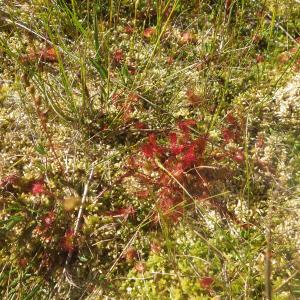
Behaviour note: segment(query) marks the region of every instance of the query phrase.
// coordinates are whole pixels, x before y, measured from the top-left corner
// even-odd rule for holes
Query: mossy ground
[[[295,299],[300,296],[298,215],[300,150],[299,145],[299,68],[300,4],[293,0],[279,4],[275,1],[62,1],[19,1],[9,2],[0,0],[0,193],[0,294],[2,299],[265,299]]]

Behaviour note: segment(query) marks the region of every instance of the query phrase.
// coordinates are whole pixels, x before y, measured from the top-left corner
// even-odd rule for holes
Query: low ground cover
[[[293,0],[280,4],[275,1],[93,1],[33,0],[29,1],[0,1],[0,154],[0,295],[4,299],[296,299],[300,294],[298,224],[299,210],[299,132],[300,4]]]

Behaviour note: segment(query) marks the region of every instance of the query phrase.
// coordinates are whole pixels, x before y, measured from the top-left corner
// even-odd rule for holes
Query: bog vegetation
[[[297,299],[300,295],[299,209],[300,117],[299,93],[300,47],[300,5],[298,0],[275,1],[221,0],[131,0],[52,0],[10,1],[0,0],[0,289],[1,299],[268,299]],[[287,92],[281,93],[282,89],[293,77],[298,78]]]

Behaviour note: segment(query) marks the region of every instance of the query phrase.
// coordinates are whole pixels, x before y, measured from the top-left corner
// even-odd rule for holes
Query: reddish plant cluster
[[[52,240],[53,234],[52,230],[56,220],[56,215],[54,212],[50,212],[48,213],[42,217],[40,225],[36,226],[33,232],[39,237],[42,242],[47,244],[51,242]]]
[[[68,229],[65,233],[64,237],[62,239],[61,245],[63,250],[67,252],[73,252],[75,249],[75,245],[74,241],[75,235],[74,230],[70,229]]]
[[[45,48],[38,51],[31,50],[28,54],[21,56],[21,62],[24,63],[42,62],[47,63],[54,63],[58,62],[58,56],[56,51],[55,48],[51,47],[45,47]]]
[[[237,120],[232,114],[233,113],[229,113],[226,117],[226,126],[224,126],[221,130],[223,138],[225,143],[234,142],[238,142],[240,139],[240,135],[241,129]]]
[[[0,182],[0,188],[4,188],[8,186],[17,184],[18,183],[20,178],[19,177],[17,174],[13,174],[6,176],[1,179]]]
[[[148,198],[152,191],[157,192],[158,199],[156,207],[157,213],[157,221],[159,216],[163,216],[167,219],[176,222],[180,219],[183,214],[184,210],[185,195],[186,191],[194,196],[198,196],[202,195],[206,188],[194,167],[203,164],[205,151],[207,140],[206,136],[198,136],[192,132],[195,128],[197,124],[196,120],[188,119],[177,122],[177,126],[179,130],[177,132],[173,131],[169,132],[167,140],[164,145],[160,144],[157,139],[157,136],[153,133],[148,136],[148,140],[140,148],[140,156],[136,157],[131,157],[129,161],[129,166],[132,175],[144,188],[135,194],[141,198]],[[192,185],[199,185],[193,190]]]
[[[110,211],[106,213],[108,216],[115,217],[124,218],[126,220],[130,217],[134,216],[135,214],[135,210],[133,206],[129,205],[128,207],[124,207],[111,211]]]
[[[48,193],[47,192],[47,188],[46,190],[45,184],[43,180],[37,180],[33,182],[31,186],[31,191],[30,189],[31,194],[36,195],[40,195]]]
[[[214,165],[220,160],[220,157],[215,157],[213,153],[208,158],[206,150],[209,139],[207,134],[198,135],[197,126],[197,122],[192,119],[186,119],[177,122],[177,129],[165,132],[161,139],[154,133],[149,134],[146,142],[140,146],[139,154],[131,156],[128,162],[128,169],[125,177],[133,177],[138,183],[141,188],[134,192],[135,197],[144,200],[155,201],[155,222],[159,221],[162,217],[166,220],[175,223],[179,221],[186,211],[185,207],[195,200],[200,204],[215,210],[224,218],[227,218],[236,223],[239,223],[234,213],[228,210],[226,204],[213,195],[219,192],[217,186],[227,178],[231,176],[232,172],[226,167],[218,166]],[[242,128],[238,119],[229,113],[226,118],[226,125],[222,130],[223,137],[224,141],[218,153],[224,158],[228,158],[238,163],[243,163],[245,159],[243,150],[233,145],[226,149],[226,145],[231,142],[238,144],[241,142]]]
[[[238,144],[241,142],[242,130],[242,128],[240,124],[241,122],[235,117],[234,117],[232,113],[228,113],[226,117],[226,126],[224,126],[221,130],[222,136],[225,144],[227,144],[231,142]],[[230,157],[230,158],[238,163],[242,163],[245,159],[244,154],[242,149],[236,148],[231,148],[229,152],[227,151],[226,157]]]

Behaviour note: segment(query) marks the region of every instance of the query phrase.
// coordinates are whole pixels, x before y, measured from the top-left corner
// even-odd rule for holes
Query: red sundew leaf
[[[289,51],[290,55],[291,53],[292,55],[297,53],[298,49],[298,47],[294,47],[290,49]]]
[[[179,220],[183,215],[183,206],[181,205],[179,205],[178,201],[170,197],[165,197],[159,200],[159,209],[161,210],[165,217],[172,221],[172,222],[177,223]]]
[[[206,148],[208,137],[207,135],[203,136],[202,136],[198,138],[194,141],[194,145],[196,145],[197,154],[198,156],[202,156],[203,155]]]
[[[170,133],[169,135],[170,151],[173,155],[177,155],[181,153],[184,149],[184,146],[182,145],[178,145],[177,142],[177,137],[176,133]]]
[[[160,243],[156,241],[152,241],[150,245],[151,251],[152,252],[156,254],[161,252],[161,247]]]
[[[40,266],[44,268],[49,269],[53,263],[53,262],[49,254],[48,253],[44,253],[42,257],[42,259],[40,265]]]
[[[194,93],[196,92],[192,91],[194,90],[188,89],[186,93],[186,96],[191,105],[199,105],[201,102],[201,97],[198,95]]]
[[[135,249],[131,247],[127,249],[123,256],[126,260],[128,262],[132,262],[134,260],[138,257],[138,253],[137,253],[136,249]]]
[[[153,158],[153,157],[155,153],[154,148],[153,150],[153,145],[149,143],[147,143],[141,146],[141,150],[145,157],[148,158]]]
[[[265,59],[263,55],[261,54],[257,54],[256,57],[256,62],[259,63],[265,62],[264,61]]]
[[[184,170],[185,170],[193,165],[196,161],[196,157],[195,150],[196,146],[193,144],[191,144],[188,148],[184,154],[182,158],[182,165]]]
[[[30,189],[31,194],[36,195],[46,194],[47,192],[45,185],[43,180],[37,180],[39,181],[34,181],[32,184],[31,191]]]
[[[293,69],[297,72],[299,72],[300,70],[300,59],[297,59],[294,64],[294,68]]]
[[[211,277],[203,277],[199,280],[200,286],[204,289],[210,289],[214,282],[214,279]]]
[[[42,221],[44,225],[46,228],[50,228],[54,223],[56,218],[56,216],[54,212],[49,212],[48,214],[43,217]]]
[[[127,34],[132,34],[134,32],[134,28],[132,26],[128,25],[126,27],[125,25],[124,32]]]
[[[144,123],[140,121],[136,121],[134,125],[135,128],[139,130],[147,129],[147,125]]]
[[[185,134],[189,134],[190,132],[191,127],[196,125],[196,121],[191,119],[187,119],[185,120],[179,121],[178,124],[179,129]]]
[[[232,159],[239,163],[243,162],[245,159],[244,154],[241,150],[237,149],[239,150],[236,150],[234,154],[232,155]]]
[[[137,103],[140,97],[139,96],[137,93],[129,93],[128,96],[128,100],[132,103]]]
[[[149,143],[154,144],[152,145],[156,145],[157,141],[156,135],[154,134],[150,134],[148,137]]]
[[[113,54],[113,59],[115,62],[119,64],[124,58],[124,54],[122,50],[123,49],[117,49]]]
[[[74,239],[75,235],[73,230],[72,229],[68,229],[65,234],[62,240],[62,249],[68,252],[73,252],[75,248],[74,243]]]
[[[146,267],[144,263],[142,262],[137,262],[134,267],[137,272],[142,273],[146,270]]]
[[[249,223],[242,223],[238,225],[242,228],[241,229],[245,230],[249,230],[249,229],[253,228],[253,224]]]
[[[180,162],[179,162],[174,165],[174,166],[170,171],[173,176],[178,180],[182,179],[182,177],[184,174],[184,163]]]
[[[28,262],[27,258],[20,258],[18,262],[18,263],[21,268],[25,268],[28,264]]]
[[[260,136],[259,134],[256,140],[255,146],[258,148],[263,148],[265,144],[264,137],[264,136],[260,134]]]
[[[172,131],[169,135],[169,140],[171,145],[177,144],[177,134],[173,132]]]
[[[122,94],[123,93],[118,92],[114,92],[111,97],[113,103],[115,104],[120,98]]]
[[[149,192],[148,190],[142,190],[135,193],[135,195],[139,198],[140,198],[144,199],[148,197],[150,193]]]
[[[231,125],[236,126],[238,122],[237,121],[235,117],[234,117],[232,113],[228,113],[226,117],[226,119],[227,123]]]
[[[128,158],[127,163],[129,169],[138,169],[136,168],[140,167],[140,163],[138,161],[135,157],[132,156]]]
[[[192,33],[190,32],[184,32],[181,34],[181,38],[180,41],[185,44],[190,43],[194,41],[194,37]]]
[[[142,145],[141,150],[145,157],[149,158],[153,158],[155,154],[156,155],[160,155],[163,154],[163,148],[158,145],[157,144],[156,137],[154,134],[150,134],[148,138],[148,143]]]
[[[0,180],[0,187],[4,187],[8,185],[13,185],[17,184],[19,180],[19,176],[16,174],[13,174],[9,175],[5,177]]]
[[[209,200],[209,194],[208,193],[204,191],[202,194],[202,195],[196,197],[196,200],[201,202]]]
[[[227,128],[224,128],[221,130],[223,138],[225,142],[225,143],[229,143],[230,141],[234,141],[235,139],[235,135],[233,131]]]
[[[143,36],[146,38],[150,38],[154,35],[156,31],[155,28],[151,27],[149,27],[145,29],[143,33]]]
[[[25,64],[26,63],[32,63],[36,61],[37,61],[37,54],[32,50],[30,50],[28,54],[23,55],[20,57],[20,61]]]
[[[158,180],[158,184],[162,185],[160,186],[165,186],[169,184],[171,180],[170,176],[168,174],[164,173],[162,173]]]
[[[53,63],[58,62],[58,58],[57,53],[55,49],[56,48],[51,47],[50,48],[46,48],[40,51],[38,55],[40,60],[44,62],[46,62]]]
[[[132,64],[128,64],[127,67],[129,74],[133,75],[137,74],[137,71],[136,66],[135,66]]]
[[[133,217],[135,215],[136,211],[133,206],[130,205],[130,206],[124,208],[120,208],[116,210],[108,212],[107,213],[108,216],[117,217],[121,217],[125,219],[128,219],[128,217]]]
[[[144,174],[137,172],[137,173],[133,175],[142,183],[147,184],[151,184],[153,183],[151,177],[148,176]]]
[[[281,63],[287,63],[289,61],[290,57],[290,55],[286,52],[281,53],[278,57],[278,61]]]
[[[166,60],[167,64],[172,65],[174,62],[174,58],[172,56],[168,56]]]
[[[172,195],[172,191],[171,187],[165,186],[159,191],[159,194],[162,199],[163,198],[170,197]]]
[[[260,42],[262,39],[262,37],[260,35],[256,34],[252,37],[252,42],[256,44]]]

